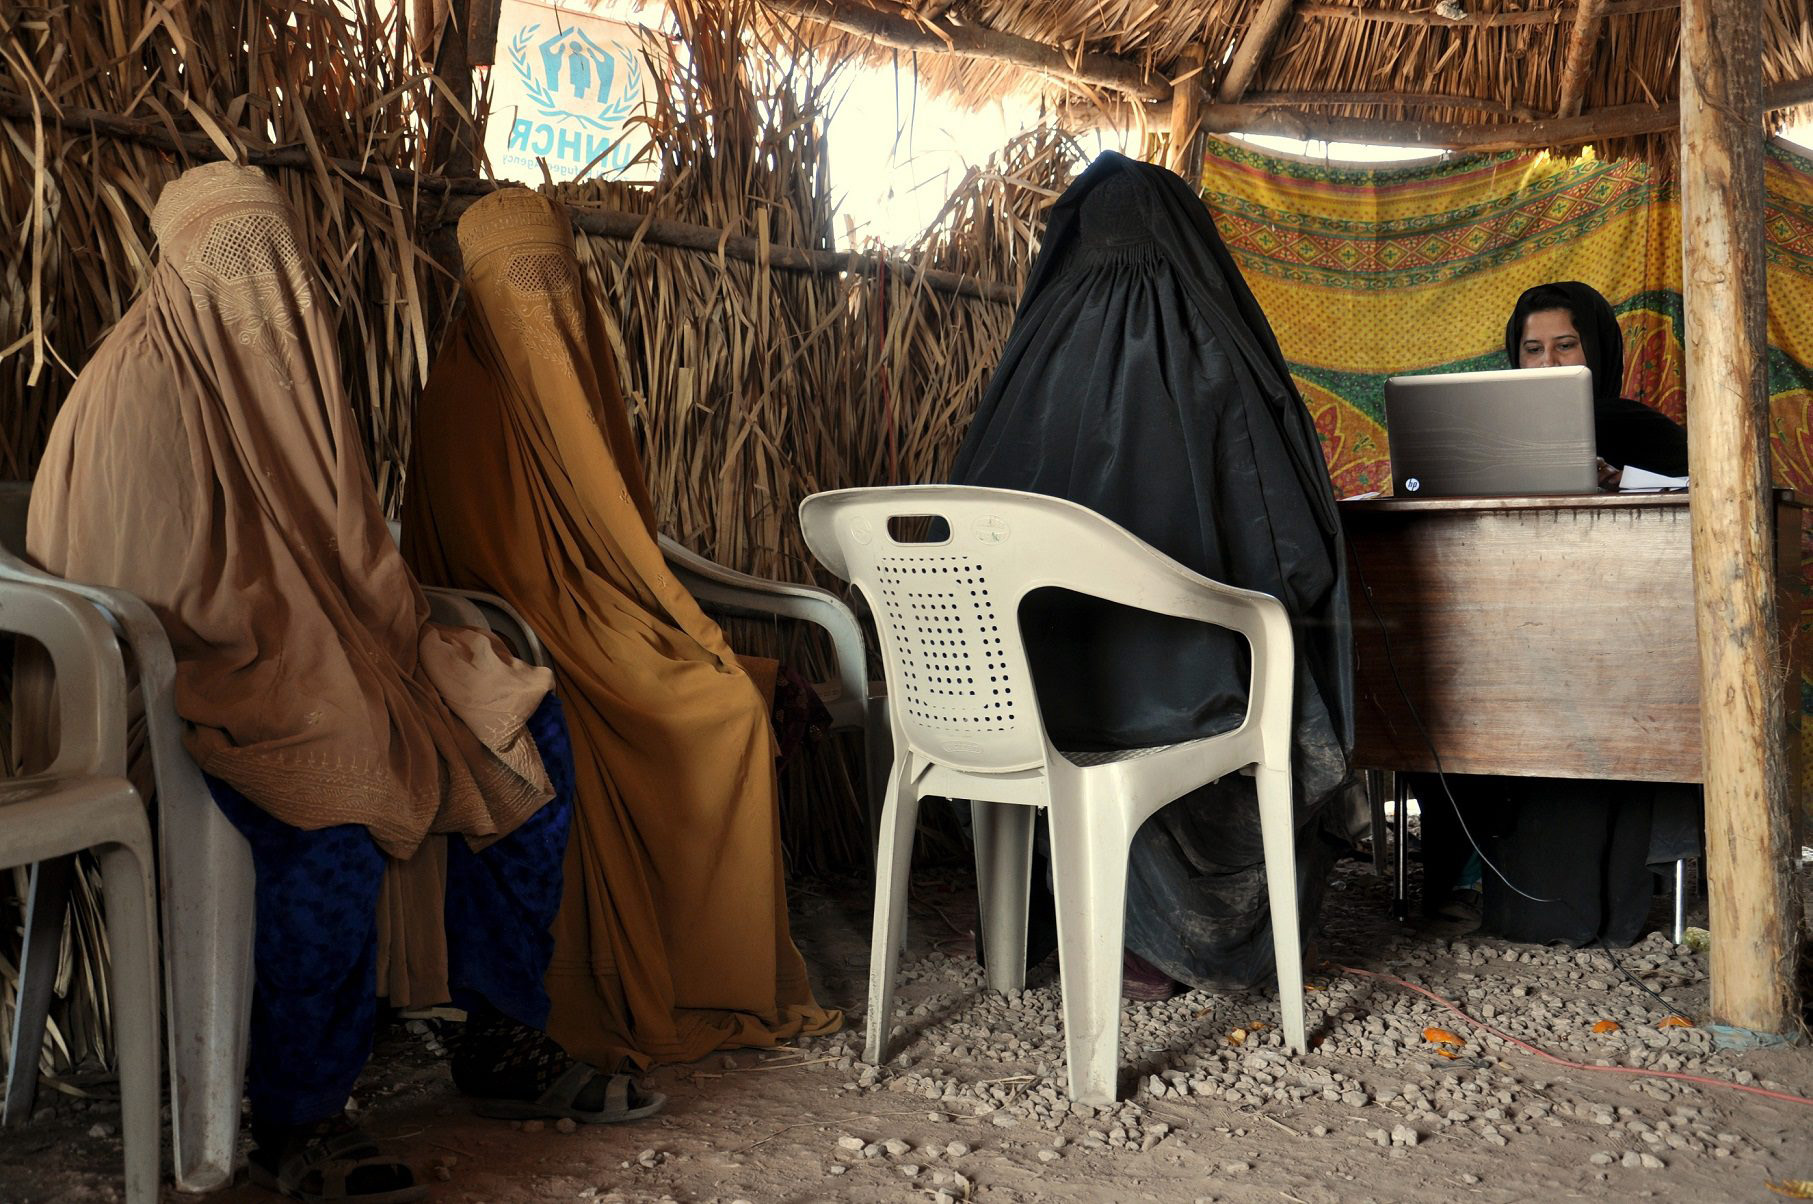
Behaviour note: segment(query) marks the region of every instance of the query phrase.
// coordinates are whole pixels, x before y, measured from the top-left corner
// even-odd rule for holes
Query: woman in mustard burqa
[[[779,836],[775,743],[766,702],[718,629],[666,567],[597,301],[582,284],[568,216],[558,202],[513,188],[486,197],[460,219],[466,306],[431,376],[418,413],[404,524],[405,555],[426,582],[498,592],[519,610],[549,648],[570,727],[575,768],[574,815],[548,988],[553,1001],[548,1031],[575,1053],[605,1066],[693,1060],[713,1051],[835,1031],[842,1015],[817,1006],[790,935]]]

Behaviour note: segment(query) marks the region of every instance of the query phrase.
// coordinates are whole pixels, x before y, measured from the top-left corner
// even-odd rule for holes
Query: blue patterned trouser
[[[207,779],[216,803],[251,844],[256,880],[254,980],[247,1089],[255,1116],[262,1125],[301,1126],[339,1114],[371,1053],[376,1012],[376,914],[386,857],[363,826],[347,825],[304,831],[278,821],[220,780]],[[455,1005],[472,1010],[485,1003],[528,1027],[544,1028],[550,1003],[542,982],[554,947],[550,929],[562,894],[562,866],[569,825],[573,774],[570,744],[559,701],[549,694],[528,723],[555,789],[554,799],[509,835],[475,854],[458,836],[449,840],[445,911],[450,983]]]

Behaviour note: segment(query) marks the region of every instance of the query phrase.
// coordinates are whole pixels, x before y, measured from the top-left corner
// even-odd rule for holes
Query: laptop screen
[[[1393,377],[1386,382],[1386,421],[1395,494],[1400,497],[1504,496],[1592,493],[1598,491],[1591,374],[1586,366],[1561,367]]]

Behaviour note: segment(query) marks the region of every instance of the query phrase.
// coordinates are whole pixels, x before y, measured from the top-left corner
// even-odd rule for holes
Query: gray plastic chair
[[[816,624],[828,634],[832,654],[831,677],[812,686],[832,716],[831,730],[856,730],[863,733],[867,819],[872,840],[879,834],[887,771],[892,755],[885,689],[867,679],[867,645],[860,622],[851,608],[833,593],[813,586],[785,583],[734,571],[695,553],[664,534],[659,540],[661,551],[678,579],[706,611],[717,615],[759,618],[782,617]]]
[[[101,867],[113,989],[112,1018],[118,1052],[125,1162],[125,1194],[128,1204],[156,1204],[160,1178],[158,950],[152,840],[142,799],[125,777],[127,694],[120,648],[106,623],[88,602],[65,591],[0,580],[0,631],[31,637],[47,650],[57,688],[57,756],[43,772],[0,780],[0,867],[33,865],[19,1001],[19,1014],[28,1013],[28,990],[47,1001],[61,942],[67,884],[75,852],[93,849]],[[37,1042],[14,1040],[10,1078],[35,1081],[42,1039],[42,1007],[38,1008]],[[60,877],[65,898],[39,888]]]
[[[805,499],[800,512],[807,545],[828,569],[858,587],[877,619],[892,716],[893,766],[887,789],[877,869],[865,1059],[883,1063],[891,1027],[895,970],[906,922],[908,879],[919,800],[928,795],[972,800],[989,985],[1002,991],[1022,988],[1035,810],[1048,812],[1055,888],[1069,1095],[1099,1107],[1116,1099],[1127,858],[1133,837],[1145,820],[1175,799],[1234,772],[1252,772],[1256,782],[1285,1040],[1298,1053],[1306,1048],[1290,776],[1293,645],[1288,613],[1274,597],[1217,583],[1174,562],[1111,521],[1073,502],[1016,491],[955,486],[911,486],[826,492]],[[1019,607],[1026,594],[1048,586],[1235,630],[1252,649],[1247,716],[1230,732],[1173,745],[1106,752],[1064,752],[1052,746],[1041,719],[1019,626]],[[896,535],[910,527],[939,530],[943,537],[916,542]]]
[[[244,1086],[253,964],[254,875],[249,845],[219,809],[182,741],[182,723],[173,704],[174,661],[166,633],[145,602],[130,593],[64,581],[25,562],[23,544],[30,483],[0,483],[0,537],[18,541],[0,547],[0,579],[47,585],[81,597],[95,605],[129,655],[141,704],[156,796],[157,840],[171,1075],[170,1098],[176,1184],[184,1191],[205,1192],[227,1185],[234,1172]],[[546,665],[539,640],[502,599],[463,591],[427,590],[432,619],[451,626],[489,626],[526,660]],[[40,1050],[55,968],[27,962],[22,969],[12,1048]],[[36,1096],[36,1054],[23,1062],[15,1054],[6,1089],[4,1123],[13,1124],[29,1116]],[[34,874],[31,906],[60,932],[68,883],[55,873]]]

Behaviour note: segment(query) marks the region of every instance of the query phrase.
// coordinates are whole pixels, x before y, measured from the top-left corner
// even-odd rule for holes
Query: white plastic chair
[[[1228,587],[1186,569],[1101,516],[1068,501],[1014,491],[953,486],[837,490],[808,497],[800,508],[806,543],[827,568],[856,585],[876,615],[892,715],[893,764],[886,797],[878,863],[865,1058],[876,1065],[885,1060],[891,1023],[895,969],[906,920],[908,878],[919,800],[930,794],[975,802],[976,863],[991,986],[1002,991],[1022,988],[1035,807],[1049,812],[1070,1097],[1089,1104],[1106,1105],[1115,1099],[1128,848],[1141,823],[1168,803],[1231,772],[1250,771],[1256,777],[1285,1040],[1299,1054],[1305,1046],[1289,759],[1293,669],[1293,639],[1285,607],[1267,595]],[[1018,621],[1019,606],[1028,592],[1054,586],[1145,610],[1211,623],[1241,633],[1252,647],[1249,710],[1238,729],[1183,744],[1109,752],[1065,754],[1051,745],[1041,721]],[[946,535],[939,542],[902,542],[896,520],[942,518]]]
[[[864,740],[866,807],[871,840],[879,832],[887,769],[891,759],[886,694],[867,679],[866,641],[855,613],[837,595],[813,586],[784,583],[731,570],[693,552],[664,534],[659,540],[661,550],[676,577],[706,611],[717,615],[761,618],[780,617],[814,623],[829,636],[832,655],[831,678],[813,685],[832,718],[831,730],[861,730]]]
[[[22,546],[30,483],[0,483],[0,538],[18,541],[0,547],[0,580],[46,585],[82,597],[97,607],[129,655],[143,714],[156,796],[157,849],[171,1073],[170,1099],[176,1185],[184,1191],[205,1193],[225,1185],[233,1178],[243,1097],[253,968],[254,872],[249,846],[213,801],[202,774],[185,749],[173,695],[174,661],[164,628],[147,605],[131,593],[65,581],[26,563]],[[4,1115],[7,1125],[29,1118],[35,1099],[38,1061],[55,969],[54,939],[46,961],[22,963]],[[427,590],[432,618],[447,625],[491,626],[523,658],[546,665],[540,642],[503,599],[467,591]],[[33,875],[30,908],[60,935],[68,880],[54,871]]]
[[[0,868],[32,864],[33,898],[28,906],[22,966],[32,967],[45,995],[55,968],[62,927],[61,899],[53,916],[39,904],[37,885],[45,874],[61,872],[66,883],[73,853],[92,848],[101,867],[113,989],[112,1016],[119,1059],[126,1198],[129,1204],[156,1204],[160,1176],[158,951],[152,841],[142,799],[125,777],[127,695],[120,649],[104,621],[86,601],[60,590],[0,581],[0,631],[31,637],[46,649],[55,678],[58,713],[56,757],[43,772],[0,780]],[[26,1077],[36,1078],[39,1045],[12,1050],[12,1067],[25,1063]]]

